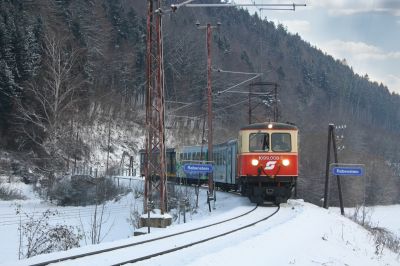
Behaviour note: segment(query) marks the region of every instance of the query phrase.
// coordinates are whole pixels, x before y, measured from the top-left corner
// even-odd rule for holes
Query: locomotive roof
[[[240,129],[243,130],[249,130],[266,129],[275,130],[273,129],[284,130],[298,130],[298,129],[295,125],[287,123],[271,122],[264,122],[262,123],[256,123],[245,126]],[[272,127],[269,127],[269,125],[272,125]]]

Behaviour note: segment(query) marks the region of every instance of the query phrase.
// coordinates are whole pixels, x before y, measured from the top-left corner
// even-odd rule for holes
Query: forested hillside
[[[213,92],[222,91],[249,78],[249,75],[228,73],[228,71],[264,73],[259,80],[279,83],[279,120],[293,122],[299,126],[301,151],[299,197],[318,203],[323,194],[328,123],[347,124],[346,129],[337,133],[345,138],[339,142],[345,148],[339,152],[339,161],[349,163],[361,163],[366,165],[367,203],[391,203],[400,201],[399,153],[400,127],[400,96],[392,93],[384,85],[369,81],[368,75],[358,75],[342,60],[336,60],[303,40],[301,36],[289,34],[283,25],[278,25],[236,8],[183,8],[163,16],[163,27],[166,86],[168,136],[174,135],[170,145],[182,145],[195,142],[200,143],[205,109],[206,68],[205,31],[196,28],[195,22],[216,24],[221,21],[220,29],[213,29],[212,50],[213,68],[221,70],[212,73]],[[146,34],[146,0],[95,0],[91,1],[57,0],[30,1],[24,0],[2,0],[0,4],[0,143],[2,150],[33,154],[34,162],[48,179],[66,170],[74,157],[80,162],[90,161],[93,145],[87,138],[77,136],[76,132],[87,131],[93,141],[101,142],[103,149],[108,149],[104,139],[93,140],[97,134],[95,125],[103,125],[103,129],[123,124],[125,128],[143,130],[144,118],[144,106]],[[217,142],[236,137],[237,129],[248,123],[248,100],[245,94],[223,93],[214,97],[215,123],[215,138]],[[364,192],[364,180],[344,180],[344,195],[347,205],[360,200]],[[254,111],[254,121],[271,120],[271,109],[266,98],[253,99],[264,106]],[[245,83],[236,90],[249,91],[249,83]],[[179,102],[196,103],[182,109]],[[331,192],[334,201],[337,193]],[[178,2],[171,0],[164,5]]]

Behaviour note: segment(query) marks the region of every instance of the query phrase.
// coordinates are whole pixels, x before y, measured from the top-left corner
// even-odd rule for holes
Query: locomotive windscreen
[[[288,133],[273,133],[271,137],[272,147],[272,151],[277,152],[290,152],[291,150],[291,135]]]
[[[268,151],[269,149],[269,135],[266,133],[251,133],[249,137],[249,150],[250,152],[255,151]]]

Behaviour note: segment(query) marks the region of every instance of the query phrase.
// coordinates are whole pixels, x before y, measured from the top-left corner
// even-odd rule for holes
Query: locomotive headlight
[[[257,166],[259,163],[260,162],[256,159],[252,159],[251,163],[253,166]]]
[[[290,160],[286,159],[283,159],[282,161],[282,165],[285,166],[289,166],[290,164]]]

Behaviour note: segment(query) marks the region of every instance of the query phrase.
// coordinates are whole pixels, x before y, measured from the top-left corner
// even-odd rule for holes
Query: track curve
[[[141,257],[130,260],[129,260],[115,264],[112,264],[113,266],[126,264],[129,263],[134,263],[145,260],[155,257],[163,255],[180,250],[196,245],[215,239],[221,237],[228,235],[255,225],[268,219],[275,215],[280,209],[280,206],[277,206],[277,209],[271,214],[259,220],[254,222],[226,232],[203,239],[199,241],[194,242],[181,246],[170,249],[160,252]]]
[[[30,264],[28,265],[36,266],[40,266],[61,263],[59,262],[74,260],[90,256],[93,256],[126,248],[128,248],[144,244],[161,240],[193,232],[215,226],[235,220],[245,216],[255,211],[258,207],[258,205],[252,209],[244,213],[225,220],[203,226],[196,228],[168,235],[138,242],[108,248],[71,256],[64,257]],[[120,265],[124,263],[115,264],[115,265]],[[169,251],[172,252],[174,251]],[[146,259],[141,259],[144,260]],[[128,262],[123,262],[126,263]]]

